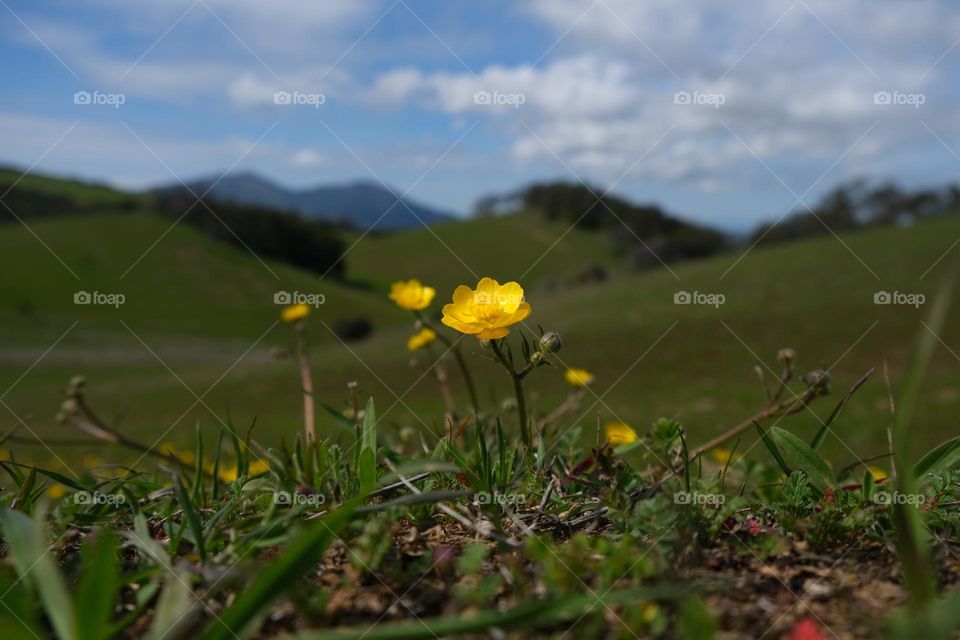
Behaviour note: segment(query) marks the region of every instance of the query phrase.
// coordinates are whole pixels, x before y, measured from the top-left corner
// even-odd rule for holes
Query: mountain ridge
[[[415,228],[454,220],[458,217],[451,213],[400,195],[390,188],[372,181],[359,180],[302,188],[287,188],[253,171],[242,171],[215,177],[201,177],[187,183],[187,187],[197,195],[205,194],[210,199],[241,204],[262,206],[295,212],[305,217],[350,226],[361,230],[390,231]],[[153,193],[161,193],[184,188],[179,183],[152,188]]]

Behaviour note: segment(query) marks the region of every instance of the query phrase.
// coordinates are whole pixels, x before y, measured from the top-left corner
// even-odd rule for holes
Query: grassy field
[[[377,237],[352,238],[355,245],[347,256],[348,277],[360,282],[370,283],[382,290],[403,274],[433,283],[441,291],[452,291],[457,285],[476,279],[475,275],[501,273],[503,278],[522,279],[527,287],[536,287],[546,280],[562,281],[593,265],[615,269],[620,262],[612,253],[610,245],[602,235],[571,228],[567,223],[545,221],[538,213],[524,212],[500,217],[475,219]]]
[[[589,263],[616,265],[601,237],[544,225],[530,215],[485,219],[360,241],[347,257],[350,278],[367,283],[369,288],[344,286],[274,263],[264,264],[245,251],[212,243],[187,227],[145,214],[106,214],[94,217],[44,220],[29,225],[50,251],[19,224],[0,228],[0,249],[13,267],[0,275],[3,379],[4,401],[39,436],[69,436],[53,421],[66,381],[77,373],[89,377],[92,397],[131,434],[163,434],[172,441],[190,441],[193,423],[213,430],[228,413],[238,425],[258,420],[258,432],[293,433],[299,426],[298,382],[293,361],[272,358],[272,348],[292,346],[292,331],[279,323],[274,291],[322,292],[327,300],[310,318],[318,396],[332,406],[343,406],[351,380],[381,401],[383,421],[392,427],[438,425],[443,408],[434,378],[426,373],[427,353],[411,356],[403,346],[412,326],[385,296],[390,280],[416,276],[437,287],[436,314],[456,284],[487,274],[504,281],[521,278],[534,309],[527,326],[559,331],[565,341],[560,364],[585,367],[598,374],[594,391],[581,408],[580,422],[590,431],[597,420],[619,419],[642,428],[662,415],[677,417],[698,441],[747,416],[764,400],[755,366],[776,368],[776,350],[790,346],[798,352],[800,369],[829,368],[838,395],[868,369],[888,362],[895,387],[926,310],[902,305],[874,305],[876,291],[921,292],[929,299],[951,257],[920,278],[960,235],[960,218],[944,218],[906,229],[884,229],[751,251],[740,262],[738,254],[631,275],[620,273],[607,282],[546,293],[536,286],[546,276],[570,275]],[[953,429],[960,396],[960,363],[950,350],[960,348],[960,333],[953,322],[936,354],[918,418],[917,447],[929,445],[944,429]],[[881,448],[888,412],[882,375],[876,375],[849,406],[840,441],[829,441],[825,449],[843,463],[853,450]],[[472,338],[464,343],[485,403],[491,407],[509,397],[509,383]],[[537,370],[532,406],[543,413],[567,396],[561,370]],[[366,341],[344,346],[330,331],[333,321],[358,314],[374,320],[376,334]],[[73,304],[75,291],[122,293],[127,299],[121,307]],[[721,307],[673,304],[677,291],[724,294]],[[801,433],[816,429],[817,419],[809,412],[792,419]],[[19,421],[7,411],[3,426],[13,427]],[[454,389],[462,390],[451,366]]]
[[[632,274],[620,271],[603,238],[543,225],[529,213],[359,241],[349,256],[349,282],[331,282],[211,241],[185,225],[144,213],[107,213],[0,227],[0,248],[9,266],[0,277],[0,433],[44,440],[42,445],[3,441],[0,518],[5,562],[0,563],[0,632],[10,638],[189,638],[292,637],[320,640],[461,637],[729,637],[953,637],[960,623],[956,590],[960,439],[955,438],[960,386],[957,325],[930,311],[960,228],[960,218],[824,238]],[[556,366],[534,368],[522,385],[535,418],[572,396],[562,374],[567,366],[586,367],[597,379],[578,406],[543,438],[521,438],[508,374],[492,355],[504,342],[461,341],[480,390],[481,415],[457,437],[442,438],[444,405],[431,369],[436,352],[406,350],[413,319],[386,298],[390,281],[416,275],[439,290],[428,313],[435,318],[457,284],[474,282],[482,275],[522,281],[534,313],[505,340],[517,345],[520,332],[558,331],[564,340],[560,352],[537,351]],[[757,411],[778,372],[777,351],[794,348],[798,373],[828,369],[834,396],[784,420],[766,419],[763,446],[747,430],[746,459],[689,450]],[[322,293],[326,299],[305,318],[318,400],[338,411],[346,406],[353,381],[358,412],[335,418],[319,407],[319,440],[302,439],[302,402],[292,327],[280,322],[276,292]],[[842,394],[871,367],[890,368],[891,393],[879,372],[857,393],[822,444],[812,437]],[[906,371],[925,320],[937,328],[924,336],[933,358],[916,360],[928,379],[918,396]],[[373,336],[345,344],[331,330],[340,319],[360,316],[374,321]],[[890,394],[900,398],[894,449],[899,473],[893,477],[886,457]],[[114,430],[155,450],[99,444],[80,431],[100,429]],[[572,286],[572,277],[591,263],[609,268],[609,280]],[[447,361],[458,409],[469,405],[457,368]],[[875,304],[882,293],[925,298],[922,304]],[[106,296],[116,304],[76,304],[77,292]],[[618,421],[635,426],[596,435],[595,425]],[[88,387],[66,384],[76,374],[86,375]],[[562,437],[579,425],[580,439]]]

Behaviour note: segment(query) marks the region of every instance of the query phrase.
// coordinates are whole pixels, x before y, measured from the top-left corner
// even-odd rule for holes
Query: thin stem
[[[306,442],[311,444],[315,439],[314,396],[311,372],[307,353],[306,330],[305,326],[301,323],[297,325],[298,345],[298,357],[304,401],[304,419]]]
[[[528,447],[532,446],[527,418],[525,395],[523,389],[521,372],[517,372],[512,365],[507,359],[500,348],[498,340],[491,340],[490,343],[497,358],[506,369],[510,375],[513,382],[517,405],[521,434],[524,444]]]
[[[472,376],[470,372],[465,359],[460,349],[459,344],[452,341],[444,334],[436,329],[436,327],[420,312],[415,312],[416,317],[420,321],[422,325],[434,331],[438,338],[452,352],[464,379],[464,382],[470,396],[472,408],[476,414],[480,413],[478,398]]]

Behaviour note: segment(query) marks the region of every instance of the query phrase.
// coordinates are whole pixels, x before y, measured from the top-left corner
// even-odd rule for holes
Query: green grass
[[[381,291],[389,291],[389,284],[397,279],[414,277],[433,284],[440,291],[449,292],[459,284],[476,280],[475,275],[493,277],[503,282],[522,279],[525,285],[535,287],[548,278],[561,281],[572,277],[592,264],[613,268],[619,264],[604,236],[575,229],[562,222],[547,222],[537,213],[524,212],[516,214],[441,224],[428,229],[411,230],[380,237],[363,237],[349,252],[346,259],[349,277],[372,285]]]
[[[129,201],[136,196],[101,185],[75,180],[71,180],[31,173],[24,175],[21,171],[6,169],[0,169],[0,194],[12,188],[37,192],[50,196],[60,196],[70,199],[80,206],[87,208],[98,207],[108,210]]]
[[[290,434],[299,424],[298,380],[293,362],[272,360],[269,347],[293,344],[290,329],[278,325],[238,363],[233,365],[277,319],[272,293],[279,288],[325,292],[328,302],[310,317],[317,395],[331,406],[344,406],[347,384],[357,380],[363,392],[383,399],[383,422],[392,426],[440,429],[442,406],[426,353],[408,355],[403,343],[411,331],[407,318],[383,297],[390,280],[416,275],[439,288],[435,314],[458,282],[473,284],[472,274],[426,231],[362,240],[348,256],[351,277],[376,284],[373,291],[340,286],[271,262],[280,281],[245,251],[212,243],[183,225],[175,227],[122,281],[118,278],[169,226],[169,222],[145,215],[45,221],[30,226],[82,279],[78,282],[21,226],[0,228],[0,250],[17,267],[0,276],[5,305],[0,318],[6,340],[0,349],[6,385],[12,384],[75,320],[80,322],[4,399],[41,435],[66,434],[53,421],[65,382],[75,373],[89,375],[92,395],[107,402],[107,412],[134,434],[159,433],[183,415],[196,399],[120,322],[125,322],[198,395],[215,385],[203,402],[222,418],[229,412],[238,425],[258,420],[258,430]],[[663,414],[683,420],[694,445],[754,412],[764,399],[754,368],[762,361],[775,370],[777,349],[794,347],[802,370],[832,366],[833,389],[839,395],[868,369],[888,362],[896,388],[925,310],[872,304],[877,290],[932,293],[949,257],[920,281],[920,275],[960,237],[960,218],[943,218],[905,229],[881,229],[842,236],[844,243],[876,273],[878,280],[834,237],[751,251],[726,277],[720,278],[738,256],[733,255],[672,267],[677,278],[663,268],[548,294],[536,289],[537,274],[570,273],[594,258],[603,262],[603,239],[571,231],[523,281],[534,309],[528,326],[560,331],[565,343],[558,364],[585,367],[598,374],[594,392],[581,408],[581,424],[591,433],[596,420],[622,419],[641,428]],[[531,216],[479,220],[437,227],[438,236],[478,274],[516,279],[564,230],[540,226]],[[838,465],[852,460],[852,451],[882,452],[889,415],[882,375],[877,375],[857,394],[839,441],[831,435],[824,448]],[[915,447],[931,445],[942,430],[953,428],[960,399],[960,362],[942,345],[935,353],[916,419]],[[488,408],[510,396],[509,381],[474,340],[464,342],[484,402]],[[568,393],[560,369],[534,371],[530,403],[537,412],[547,412]],[[358,313],[373,318],[378,328],[371,339],[345,348],[326,329],[335,318]],[[73,306],[73,291],[82,289],[125,292],[128,301],[121,309]],[[719,308],[673,305],[675,291],[723,292],[727,302]],[[169,439],[189,440],[186,427],[198,421],[211,430],[219,423],[200,405],[183,417]],[[806,436],[820,425],[811,413],[790,419]],[[949,323],[942,338],[954,351],[960,350],[957,323]],[[450,362],[450,379],[462,401],[458,374]],[[336,429],[321,417],[321,429]],[[4,426],[17,424],[9,414]]]

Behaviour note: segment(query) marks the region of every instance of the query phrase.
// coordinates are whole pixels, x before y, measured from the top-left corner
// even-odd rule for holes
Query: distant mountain
[[[276,184],[254,173],[240,172],[214,178],[199,179],[188,185],[198,196],[210,190],[207,196],[211,200],[261,206],[297,212],[306,217],[344,224],[362,230],[372,228],[382,231],[416,228],[454,219],[452,214],[429,207],[406,198],[401,198],[379,184],[360,181],[342,185],[323,186],[309,189],[289,189]],[[170,185],[154,190],[160,192],[179,189],[182,185]]]

